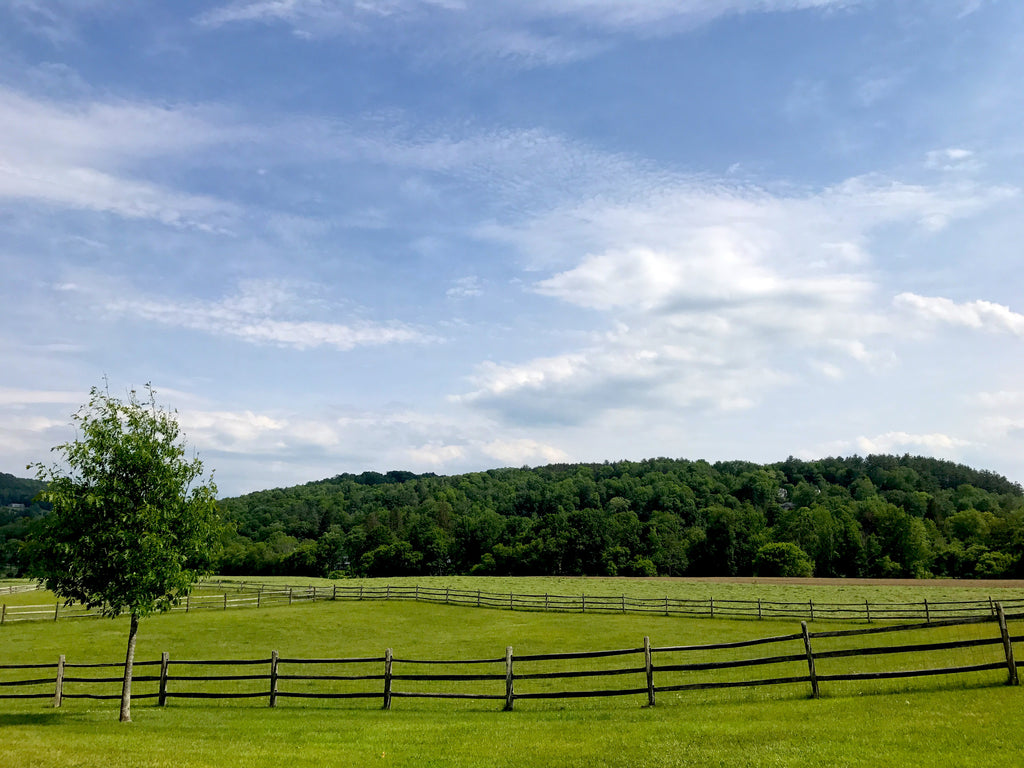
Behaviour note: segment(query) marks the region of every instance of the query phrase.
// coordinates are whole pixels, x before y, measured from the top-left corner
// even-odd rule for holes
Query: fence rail
[[[1007,616],[1001,604],[995,603],[996,615],[812,633],[803,620],[797,633],[723,643],[653,647],[647,636],[640,647],[590,651],[515,655],[511,646],[501,656],[479,659],[420,659],[396,657],[389,647],[384,654],[346,658],[282,658],[277,651],[257,659],[172,659],[166,651],[159,660],[135,662],[136,667],[159,669],[132,679],[146,689],[134,698],[155,700],[164,707],[168,699],[265,699],[272,708],[282,699],[378,699],[386,710],[396,698],[499,700],[510,711],[516,701],[632,696],[645,697],[647,705],[654,706],[659,694],[677,694],[702,690],[791,685],[803,687],[812,698],[819,698],[823,682],[842,692],[842,684],[898,679],[990,673],[978,682],[1020,684],[1013,644],[1024,643],[1024,634],[1010,633],[1010,622],[1024,632],[1024,613]],[[0,699],[51,699],[56,707],[65,699],[117,699],[123,665],[118,663],[68,663],[62,654],[56,664],[0,664]]]
[[[695,618],[739,618],[847,621],[938,621],[950,618],[996,616],[995,601],[991,598],[967,601],[928,601],[893,603],[824,603],[812,601],[791,601],[660,598],[631,597],[625,594],[614,596],[500,593],[435,587],[375,585],[288,586],[241,582],[207,582],[172,610],[188,612],[196,610],[267,607],[328,600],[371,601],[407,601],[523,611],[622,613],[656,614]],[[52,603],[44,605],[0,605],[0,625],[10,621],[34,620],[54,620],[99,615],[80,606],[66,606]],[[1007,611],[1024,611],[1024,597],[1000,600]]]

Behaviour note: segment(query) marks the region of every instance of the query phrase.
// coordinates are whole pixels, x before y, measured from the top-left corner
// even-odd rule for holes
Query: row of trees
[[[223,514],[233,527],[223,538],[218,568],[224,573],[376,576],[463,573],[506,575],[798,575],[896,577],[1024,577],[1024,495],[1020,486],[998,475],[945,461],[918,457],[881,455],[804,461],[793,459],[767,465],[663,459],[496,470],[446,477],[398,472],[346,475],[291,488],[260,492],[220,502]]]

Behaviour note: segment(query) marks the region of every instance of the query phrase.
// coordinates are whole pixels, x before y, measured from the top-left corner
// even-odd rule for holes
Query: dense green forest
[[[596,464],[563,464],[445,476],[404,472],[348,474],[291,488],[262,491],[219,502],[227,525],[217,557],[222,574],[341,575],[491,574],[496,575],[792,575],[898,577],[1024,577],[1024,493],[1021,486],[997,474],[941,460],[920,457],[879,455],[804,461],[792,458],[770,465],[664,459]],[[37,507],[0,509],[0,568],[19,571],[18,546],[32,517],[43,512]],[[0,500],[28,505],[39,484],[0,474]]]
[[[45,508],[34,502],[34,497],[44,487],[44,483],[34,480],[18,478],[12,475],[0,472],[0,577],[19,574],[21,570],[20,555],[21,544],[27,534],[31,521],[45,514]]]
[[[224,538],[219,568],[225,573],[382,576],[427,574],[562,575],[794,575],[896,577],[1024,577],[1024,497],[1021,486],[993,473],[931,458],[881,455],[808,461],[792,459],[769,465],[663,459],[505,469],[445,477],[404,472],[348,474],[291,488],[264,491],[222,501],[222,510],[233,528]]]

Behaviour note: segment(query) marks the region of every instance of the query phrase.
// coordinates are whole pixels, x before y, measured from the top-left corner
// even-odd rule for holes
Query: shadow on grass
[[[56,712],[46,712],[44,713],[22,713],[0,714],[0,728],[7,726],[29,726],[52,725],[58,724],[62,718],[61,714]]]

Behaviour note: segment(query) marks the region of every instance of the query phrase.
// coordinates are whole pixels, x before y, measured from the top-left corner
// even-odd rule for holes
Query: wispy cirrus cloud
[[[201,13],[195,20],[203,27],[214,28],[243,23],[284,24],[301,37],[350,35],[360,40],[401,47],[413,42],[422,53],[425,40],[432,56],[450,56],[454,50],[462,56],[513,61],[523,66],[550,65],[587,58],[607,48],[615,36],[658,37],[689,29],[726,16],[849,8],[860,4],[860,0],[718,0],[573,0],[558,3],[524,0],[237,0]]]
[[[378,323],[359,319],[346,323],[300,318],[294,316],[312,310],[323,312],[323,307],[306,301],[286,283],[250,280],[242,283],[237,293],[217,301],[173,300],[158,298],[108,299],[104,306],[108,312],[162,325],[202,332],[210,335],[231,337],[253,344],[266,344],[303,350],[324,347],[346,352],[357,347],[404,343],[420,344],[438,342],[438,337],[398,322]]]
[[[153,169],[146,166],[154,161],[181,157],[241,137],[241,128],[227,125],[221,116],[193,107],[175,108],[130,102],[81,100],[61,102],[32,97],[0,86],[0,198],[36,202],[55,207],[106,212],[133,219],[150,219],[171,225],[210,228],[238,213],[235,205],[211,196],[177,189],[154,178]]]

